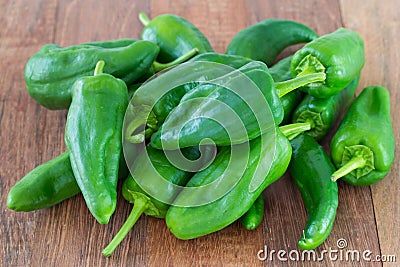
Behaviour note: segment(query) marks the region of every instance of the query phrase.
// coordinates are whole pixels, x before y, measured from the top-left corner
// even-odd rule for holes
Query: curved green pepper
[[[30,211],[47,208],[55,205],[66,199],[78,194],[80,190],[75,180],[70,163],[69,152],[64,152],[59,156],[51,160],[36,167],[26,175],[11,188],[8,194],[7,201],[8,208],[17,211]]]
[[[390,95],[386,88],[379,86],[370,86],[365,88],[355,100],[349,108],[331,142],[330,148],[333,161],[338,169],[332,176],[333,181],[341,178],[350,184],[359,186],[370,185],[384,178],[390,170],[394,160],[395,146],[395,142],[390,112]]]
[[[331,181],[330,176],[335,170],[334,166],[326,152],[311,136],[302,134],[291,141],[293,152],[291,161],[289,166],[289,170],[291,175],[295,181],[301,193],[308,216],[306,226],[303,232],[303,235],[298,242],[298,246],[304,250],[310,250],[314,249],[324,242],[330,233],[336,216],[336,212],[338,205],[338,190],[337,183]]]
[[[99,60],[103,60],[107,62],[104,72],[112,75],[123,80],[128,84],[133,82],[140,77],[150,69],[159,52],[159,48],[154,43],[146,41],[137,41],[133,39],[122,39],[112,41],[82,44],[63,48],[54,44],[44,45],[39,52],[32,56],[26,64],[24,76],[29,94],[41,105],[49,109],[66,109],[70,106],[71,100],[71,90],[73,83],[82,77],[88,76],[92,73],[95,66]]]
[[[262,193],[256,200],[247,212],[241,217],[240,216],[240,221],[244,228],[248,230],[253,230],[257,228],[261,223],[263,219],[264,213],[264,199],[262,195]]]
[[[180,186],[184,186],[193,175],[193,173],[179,169],[172,164],[165,155],[163,151],[147,146],[137,158],[130,169],[131,173],[123,184],[122,191],[123,197],[128,201],[134,205],[128,218],[120,230],[106,248],[102,252],[105,257],[109,257],[116,248],[122,241],[139,218],[143,213],[158,218],[164,218],[171,203],[178,193],[177,188],[170,186],[163,188],[154,188],[151,190],[162,190],[163,199],[162,201],[153,197],[142,188],[138,183],[138,179],[149,179],[158,175],[170,183]],[[200,152],[196,146],[182,150],[183,155],[190,160],[195,160],[199,158]]]
[[[258,61],[254,61],[239,69],[239,72],[247,76],[247,82],[236,72],[222,77],[219,84],[204,83],[184,95],[179,104],[169,115],[157,132],[151,136],[151,146],[160,149],[176,149],[178,144],[182,147],[195,146],[204,140],[204,144],[214,143],[218,146],[234,144],[239,144],[257,137],[265,130],[274,125],[279,125],[282,121],[284,113],[279,97],[314,80],[324,79],[325,74],[321,73],[316,75],[305,76],[278,83],[274,83],[266,65]],[[233,115],[227,111],[222,112],[220,103],[223,103],[233,111]],[[221,125],[215,118],[220,118],[225,124]],[[255,111],[262,111],[270,114],[262,115]],[[240,82],[240,89],[235,88]],[[255,86],[251,87],[250,80]],[[197,104],[190,104],[195,100]],[[266,108],[268,104],[270,111]]]
[[[284,95],[280,98],[283,108],[284,112],[284,116],[281,124],[285,124],[290,121],[293,109],[297,106],[302,99],[304,94],[301,90],[294,90]],[[287,56],[289,57],[284,58],[269,68],[269,72],[275,83],[276,82],[281,82],[289,80],[292,78],[290,67],[292,56]]]
[[[7,201],[8,208],[17,211],[22,211],[27,212],[51,207],[59,203],[80,193],[81,192],[72,170],[70,159],[68,151],[65,152],[53,159],[38,166],[28,173],[11,188],[8,194]],[[121,156],[118,175],[119,179],[128,177],[129,171],[125,163],[125,159]]]
[[[93,76],[84,77],[75,82],[72,88],[72,102],[68,113],[65,134],[65,142],[70,154],[71,165],[77,182],[81,190],[90,211],[100,224],[104,224],[108,222],[116,207],[116,191],[120,156],[122,149],[122,128],[123,120],[128,101],[128,92],[125,82],[101,71],[105,61],[99,61],[97,65]]]
[[[238,32],[233,38],[229,44],[226,51],[227,54],[244,56],[256,60],[264,62],[269,66],[273,64],[279,54],[287,47],[291,45],[308,42],[317,38],[319,36],[311,29],[305,25],[294,21],[274,18],[270,18],[257,23]]]
[[[293,77],[305,75],[312,73],[326,73],[326,80],[307,85],[302,90],[315,97],[324,98],[334,95],[347,86],[361,71],[365,63],[364,46],[363,40],[357,32],[347,29],[341,28],[331,33],[324,35],[308,43],[294,54],[291,64],[291,69]]]
[[[342,113],[349,105],[353,99],[358,83],[360,75],[357,75],[356,77],[347,87],[336,94],[327,98],[316,98],[310,95],[306,95],[300,104],[296,108],[293,113],[292,122],[311,122],[311,129],[306,133],[311,136],[317,141],[323,138],[329,131]]]
[[[145,27],[144,28],[141,35],[143,40],[150,41],[157,44],[160,48],[160,52],[157,59],[161,62],[168,62],[176,59],[193,49],[197,49],[199,53],[212,52],[213,50],[207,39],[199,30],[199,29],[187,20],[176,15],[168,14],[163,14],[156,17],[152,20],[150,20],[145,13],[141,12],[138,17]]]
[[[236,176],[242,174],[237,183],[224,195],[220,198],[210,203],[198,206],[176,206],[177,203],[191,202],[203,199],[205,194],[212,196],[220,193],[220,185],[225,181],[218,181],[218,185],[207,188],[206,194],[203,190],[185,192],[185,188],[203,186],[215,181],[223,174],[231,159],[231,151],[229,147],[222,147],[213,162],[205,169],[197,173],[191,178],[186,187],[181,191],[168,211],[166,217],[166,223],[171,232],[179,239],[190,239],[202,236],[219,230],[227,226],[237,220],[247,212],[266,187],[282,176],[286,170],[290,160],[291,154],[291,147],[289,142],[277,127],[275,134],[275,144],[270,143],[265,148],[261,137],[255,139],[250,142],[250,151],[249,155],[246,153],[240,154],[231,165],[229,173]],[[251,189],[252,181],[260,179],[261,183],[258,187]],[[247,162],[246,169],[242,170],[240,164],[236,164],[237,160]],[[269,171],[264,169],[271,163]],[[232,179],[236,177],[228,177]],[[261,169],[265,171],[258,171]]]

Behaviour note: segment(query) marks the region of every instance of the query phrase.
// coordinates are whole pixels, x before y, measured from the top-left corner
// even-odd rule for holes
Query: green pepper
[[[30,211],[47,208],[55,205],[66,199],[78,194],[80,190],[76,182],[72,171],[68,152],[64,152],[59,156],[49,161],[38,166],[26,175],[12,187],[8,194],[7,203],[8,208],[17,211]]]
[[[284,174],[288,166],[291,155],[291,145],[277,127],[275,133],[268,133],[247,143],[229,147],[222,147],[213,162],[205,169],[196,173],[190,180],[186,186],[179,194],[167,212],[166,222],[169,229],[178,239],[190,239],[202,236],[220,230],[237,220],[246,213],[267,186],[274,182]],[[216,199],[218,195],[222,194],[221,189],[225,187],[226,183],[231,183],[237,181],[227,193]],[[212,184],[204,190],[187,190],[193,187],[202,187]],[[239,152],[249,146],[249,153],[241,153]],[[230,154],[233,149],[237,149],[236,156]],[[187,204],[200,202],[197,206]],[[207,197],[211,197],[213,201],[208,201]],[[226,179],[219,179],[221,176]]]
[[[308,216],[306,226],[303,232],[303,235],[298,242],[298,246],[304,250],[310,250],[314,249],[324,242],[329,235],[332,229],[336,215],[336,211],[338,206],[338,187],[336,182],[332,182],[330,178],[335,169],[333,164],[324,149],[309,135],[302,134],[291,141],[293,152],[289,168],[290,173],[299,188]]]
[[[291,118],[292,111],[299,103],[302,99],[304,94],[301,90],[294,90],[284,95],[280,98],[283,108],[284,112],[284,116],[281,124],[285,124],[289,122]],[[287,56],[289,57],[284,58],[269,68],[269,72],[275,83],[276,82],[281,82],[289,80],[292,78],[290,67],[292,56]]]
[[[141,12],[139,15],[139,19],[145,27],[144,28],[141,35],[142,39],[156,43],[160,48],[160,52],[157,59],[161,62],[168,62],[176,59],[193,49],[197,49],[199,53],[212,52],[213,50],[207,39],[200,31],[200,30],[187,20],[176,15],[168,14],[163,14],[156,17],[152,20],[150,20],[145,13]]]
[[[151,137],[151,146],[160,149],[177,149],[177,147],[185,147],[198,145],[203,140],[205,144],[214,143],[218,146],[241,143],[256,138],[264,131],[274,125],[278,125],[283,121],[284,112],[279,97],[314,80],[324,79],[325,73],[313,74],[278,83],[274,83],[266,65],[258,61],[253,61],[232,74],[221,77],[219,83],[208,83],[200,84],[197,88],[186,93],[176,108],[172,111],[159,129]],[[223,126],[220,122],[224,122]]]
[[[172,184],[180,186],[184,186],[193,174],[193,173],[186,171],[174,166],[165,155],[163,151],[147,146],[139,155],[130,169],[131,173],[123,184],[122,189],[123,197],[128,201],[134,205],[128,218],[114,238],[102,252],[104,256],[108,257],[122,241],[139,218],[143,213],[158,218],[164,218],[169,207],[169,203],[171,203],[178,193],[178,187],[169,186]],[[195,160],[199,158],[200,154],[199,148],[194,147],[181,150],[183,155],[190,160]],[[158,176],[168,182],[165,187],[160,182],[155,186],[150,179]],[[160,195],[152,197],[155,189]],[[149,193],[144,188],[148,185],[147,190],[154,191]],[[205,153],[207,154],[212,151],[209,150]],[[203,159],[207,159],[207,155]],[[147,184],[145,180],[149,180]]]
[[[323,138],[329,131],[342,113],[349,105],[353,99],[358,83],[360,75],[357,75],[356,77],[347,87],[336,94],[327,98],[317,98],[310,95],[306,95],[300,104],[296,108],[293,113],[292,122],[311,122],[311,128],[307,133],[317,141]]]
[[[357,32],[347,29],[341,28],[331,33],[324,35],[308,43],[294,54],[291,64],[291,69],[293,77],[305,75],[312,73],[326,73],[326,80],[312,83],[304,87],[302,90],[315,97],[324,98],[334,95],[347,86],[361,71],[365,63],[364,46],[363,40]]]
[[[249,230],[253,230],[257,228],[261,223],[263,219],[264,213],[264,199],[262,195],[262,193],[256,200],[250,208],[240,219],[241,224],[243,225],[245,229]]]
[[[38,166],[28,173],[11,188],[8,194],[7,201],[8,208],[17,211],[22,211],[27,212],[51,207],[59,203],[80,193],[80,189],[77,183],[71,167],[69,154],[66,150],[64,153],[53,159]],[[119,179],[127,177],[129,172],[124,160],[123,156],[121,156],[118,175]]]
[[[273,64],[279,54],[287,47],[291,45],[308,42],[317,38],[319,36],[311,29],[305,25],[294,21],[274,18],[270,18],[257,23],[238,32],[233,38],[229,44],[226,51],[227,54],[238,55],[246,57],[263,62],[270,66]]]
[[[54,44],[44,45],[39,52],[32,56],[28,61],[25,68],[25,80],[29,94],[41,105],[49,109],[64,109],[68,108],[71,102],[71,89],[74,82],[80,78],[90,75],[98,60],[105,60],[107,64],[104,71],[130,84],[145,73],[151,67],[159,52],[159,48],[154,43],[146,41],[137,41],[133,39],[122,39],[112,41],[82,44],[63,48]]]
[[[390,112],[390,95],[386,88],[379,86],[370,86],[363,89],[359,96],[355,99],[345,115],[337,131],[333,137],[330,146],[332,159],[338,169],[332,176],[332,180],[336,180],[342,177],[343,180],[352,185],[363,186],[372,184],[384,178],[388,173],[394,161],[395,146],[395,142]]]
[[[72,102],[68,113],[65,134],[65,142],[70,154],[71,166],[77,182],[81,190],[89,210],[99,223],[104,224],[108,222],[116,207],[116,191],[120,156],[122,149],[122,124],[128,102],[128,91],[125,82],[108,74],[102,73],[104,61],[98,61],[93,76],[84,77],[75,82],[72,88]]]
[[[148,89],[135,91],[133,99],[130,106],[132,110],[133,115],[125,134],[132,143],[138,143],[143,141],[145,136],[149,136],[159,128],[169,114],[179,103],[182,97],[188,92],[194,88],[198,87],[202,83],[218,78],[218,76],[232,71],[232,68],[237,69],[253,61],[244,57],[220,54],[209,52],[208,53],[200,54],[192,58],[187,62],[210,62],[217,63],[229,66],[215,71],[216,64],[211,68],[209,64],[199,64],[193,67],[196,71],[191,70],[184,73],[183,76],[188,75],[190,78],[190,82],[185,82],[173,88],[160,97],[155,96],[158,94],[149,94]],[[137,130],[146,123],[146,129],[142,131]],[[150,119],[146,118],[149,113]]]

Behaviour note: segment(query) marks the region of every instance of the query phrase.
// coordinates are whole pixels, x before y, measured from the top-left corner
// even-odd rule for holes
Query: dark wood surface
[[[391,91],[392,113],[396,142],[400,142],[398,113],[400,102],[398,65],[400,60],[398,3],[394,0],[374,0],[274,1],[270,0],[192,1],[131,1],[125,0],[105,1],[85,0],[81,1],[53,0],[0,0],[0,174],[1,218],[0,233],[1,243],[0,266],[226,266],[398,266],[400,258],[399,190],[400,186],[398,155],[390,174],[382,181],[369,187],[353,187],[339,181],[339,204],[336,221],[330,236],[317,251],[338,249],[337,241],[344,238],[347,242],[347,248],[337,250],[338,261],[325,255],[323,262],[289,260],[288,253],[294,250],[301,254],[296,244],[305,223],[306,215],[300,194],[288,174],[265,190],[264,195],[266,201],[265,216],[262,225],[251,233],[236,223],[216,233],[190,241],[179,241],[169,232],[163,220],[143,216],[112,256],[106,260],[101,254],[101,250],[118,231],[132,207],[120,197],[117,210],[108,225],[99,225],[89,213],[81,196],[74,197],[52,208],[28,213],[18,213],[7,209],[6,200],[9,189],[22,177],[34,167],[59,155],[66,148],[63,141],[66,111],[49,111],[39,106],[27,93],[23,77],[24,66],[28,58],[46,43],[55,43],[64,46],[91,41],[128,37],[139,38],[142,27],[137,18],[139,11],[145,11],[151,18],[163,13],[173,13],[189,19],[205,34],[216,51],[223,52],[231,39],[238,30],[264,19],[272,17],[291,19],[307,24],[319,34],[326,34],[342,26],[357,30],[365,40],[366,60],[358,91],[368,85],[384,85]],[[387,263],[368,261],[346,261],[345,252],[357,250],[361,252],[369,250],[373,259],[378,255],[395,255],[397,263]],[[259,261],[256,254],[267,245],[269,251],[285,250],[287,261],[280,260],[275,252],[272,260]],[[284,55],[292,52],[299,46],[285,50]],[[329,137],[324,140],[326,146],[329,142]]]

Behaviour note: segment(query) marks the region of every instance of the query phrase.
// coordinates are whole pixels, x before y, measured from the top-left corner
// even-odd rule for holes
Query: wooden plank
[[[271,264],[275,266],[300,266],[303,262],[278,260],[276,253],[273,260],[259,261],[256,254],[266,246],[270,250],[295,250],[301,253],[296,244],[305,223],[306,216],[300,195],[290,176],[286,175],[265,191],[266,211],[262,226],[251,232],[244,230],[238,222],[220,231],[194,240],[184,241],[176,239],[168,230],[163,220],[143,216],[111,257],[106,260],[101,254],[101,250],[117,232],[130,212],[131,206],[120,195],[117,210],[109,225],[99,225],[89,213],[80,195],[50,209],[28,213],[18,213],[8,210],[5,206],[8,190],[21,177],[37,165],[59,155],[65,148],[63,140],[66,111],[49,111],[38,106],[26,92],[23,79],[23,70],[26,60],[44,44],[53,42],[65,46],[84,42],[129,37],[139,38],[142,27],[137,18],[139,11],[145,11],[151,18],[163,13],[173,13],[189,19],[206,35],[217,52],[223,52],[231,39],[240,29],[266,18],[273,17],[292,19],[305,23],[321,34],[331,32],[342,25],[341,8],[346,19],[350,16],[347,12],[349,3],[339,5],[339,1],[246,1],[242,0],[228,1],[133,1],[123,0],[101,2],[92,0],[78,1],[12,1],[0,0],[0,40],[0,65],[3,72],[0,78],[0,144],[0,154],[3,159],[0,163],[1,226],[0,235],[3,241],[2,251],[5,257],[0,257],[0,266],[158,266],[162,265],[177,266],[199,265],[212,266],[263,266]],[[389,226],[398,214],[396,188],[383,184],[393,204],[388,206],[372,187],[379,231],[377,234],[370,188],[353,188],[339,181],[339,206],[337,218],[331,236],[318,250],[337,249],[337,240],[345,238],[349,249],[371,250],[373,254],[379,253],[378,233],[381,240],[390,240],[390,231],[398,236],[398,225]],[[394,70],[386,68],[388,72],[380,72],[394,89],[396,84]],[[375,66],[393,64],[397,55],[390,58],[376,56]],[[384,40],[395,40],[395,30],[384,26],[385,30],[389,31]],[[386,248],[387,254],[399,247],[397,238]],[[364,35],[369,29],[368,23],[360,23],[357,29]],[[377,263],[357,262],[357,266],[381,266]],[[394,47],[385,43],[383,49],[398,53]],[[322,263],[326,266],[337,265],[326,257]],[[298,46],[285,50],[283,56],[293,52]],[[319,266],[320,262],[309,261],[306,266]],[[371,71],[361,83],[377,74]],[[369,33],[371,40],[382,35]],[[384,212],[394,215],[385,221]],[[367,50],[367,55],[374,56],[375,51]],[[398,165],[391,179],[397,177]],[[346,266],[349,262],[342,261],[340,265]],[[386,250],[381,242],[382,253]],[[377,7],[372,3],[371,10]],[[328,146],[329,137],[324,144]]]
[[[389,89],[391,96],[391,113],[392,117],[396,143],[396,151],[399,152],[400,146],[399,140],[400,134],[398,115],[400,107],[400,95],[398,90],[400,83],[396,66],[400,60],[398,37],[398,30],[400,26],[400,22],[398,19],[398,1],[392,0],[360,2],[356,0],[349,1],[341,1],[343,21],[345,26],[356,30],[360,33],[365,42],[366,58],[366,64],[362,73],[359,89],[372,85],[382,85]],[[399,173],[400,169],[398,153],[391,171],[387,177],[378,183],[371,186],[376,222],[380,244],[381,254],[386,256],[391,254],[397,256],[397,263],[386,262],[382,266],[398,266],[400,254],[400,226],[399,217],[400,195],[398,191],[400,187]]]

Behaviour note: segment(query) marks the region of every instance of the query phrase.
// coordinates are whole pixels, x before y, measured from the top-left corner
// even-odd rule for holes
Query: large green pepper
[[[179,147],[197,146],[202,140],[205,144],[214,143],[219,146],[241,143],[256,138],[264,131],[274,125],[279,125],[282,121],[284,113],[279,97],[314,80],[324,79],[325,73],[313,74],[278,83],[274,83],[266,65],[258,61],[253,61],[234,72],[221,78],[218,84],[214,83],[202,83],[194,90],[189,91],[181,100],[179,105],[173,110],[156,133],[151,136],[151,146],[160,149],[175,149]],[[244,74],[247,78],[243,78]]]
[[[291,64],[291,70],[294,77],[305,75],[312,73],[326,73],[326,80],[310,84],[302,89],[313,97],[324,98],[334,95],[347,86],[361,71],[365,63],[364,46],[363,40],[357,32],[347,29],[341,28],[331,33],[324,35],[308,43],[294,54]]]
[[[341,178],[350,184],[359,186],[372,184],[384,178],[390,170],[394,160],[395,146],[395,142],[390,113],[390,95],[386,88],[379,86],[370,86],[365,88],[355,100],[349,108],[338,129],[332,139],[330,147],[332,160],[339,169],[332,175],[333,181]]]
[[[213,70],[216,68],[210,68],[210,64],[199,64],[194,67],[197,71],[191,71],[182,75],[190,75],[190,82],[186,82],[173,88],[160,97],[157,97],[156,94],[149,94],[148,90],[139,90],[133,94],[134,96],[130,106],[134,114],[127,128],[127,132],[128,140],[134,143],[142,142],[145,136],[149,136],[159,128],[169,114],[179,103],[182,97],[188,92],[202,83],[218,78],[218,74],[222,75],[232,71],[232,68],[237,69],[253,61],[252,60],[239,56],[220,54],[212,52],[207,52],[209,53],[200,54],[192,58],[187,62],[212,62],[225,65],[230,67],[223,68],[216,72]],[[144,132],[137,130],[146,123],[146,128]],[[149,113],[149,118],[146,117]]]
[[[264,62],[269,66],[273,64],[279,54],[287,47],[291,45],[308,42],[317,38],[318,36],[314,31],[305,25],[294,21],[274,18],[270,18],[257,23],[238,32],[233,38],[229,44],[226,51],[227,54],[244,56],[256,60]]]
[[[163,151],[147,146],[139,155],[134,162],[130,169],[131,173],[123,184],[122,189],[123,197],[128,201],[134,205],[130,214],[126,221],[114,238],[102,252],[108,258],[121,242],[143,213],[158,218],[165,218],[169,205],[178,194],[177,187],[170,186],[171,183],[183,187],[194,174],[174,166],[165,155]],[[182,150],[183,155],[190,160],[197,160],[200,155],[198,147],[192,147]],[[165,188],[160,184],[152,184],[151,178],[158,177],[165,179],[169,183]],[[147,187],[146,180],[150,181],[149,182],[151,192],[144,190]],[[154,190],[158,191],[160,195],[153,197]],[[205,160],[208,157],[203,154]],[[164,197],[160,198],[161,194]]]
[[[289,166],[289,170],[291,175],[295,181],[301,193],[308,216],[307,222],[302,236],[298,242],[299,247],[304,250],[309,250],[314,249],[324,242],[331,232],[336,215],[336,210],[338,206],[338,187],[336,182],[332,182],[330,177],[335,170],[334,166],[326,152],[311,136],[302,134],[291,141],[293,152],[291,161]]]
[[[75,82],[72,88],[72,102],[68,113],[65,134],[65,142],[70,154],[71,165],[77,182],[81,190],[90,211],[100,224],[104,224],[108,222],[116,207],[116,191],[120,156],[122,149],[122,124],[128,102],[128,92],[126,84],[121,80],[102,72],[104,61],[99,61],[97,65],[93,76],[84,77]]]
[[[74,82],[80,78],[91,74],[96,64],[99,60],[103,60],[107,62],[104,72],[112,75],[130,84],[143,75],[150,69],[159,52],[159,48],[154,43],[147,41],[137,41],[133,39],[123,39],[111,41],[82,44],[63,48],[54,44],[44,45],[39,52],[32,56],[28,61],[25,68],[25,79],[28,92],[38,103],[47,108],[52,109],[66,109],[70,106],[71,100],[71,89]]]
[[[190,180],[187,185],[176,198],[173,204],[169,209],[166,216],[166,223],[171,232],[179,239],[190,239],[202,236],[219,230],[227,226],[237,220],[246,213],[267,186],[274,182],[283,175],[287,168],[291,157],[291,147],[289,142],[277,127],[275,133],[268,133],[268,137],[262,136],[253,140],[249,143],[250,148],[249,153],[238,153],[237,157],[231,157],[231,149],[228,147],[222,147],[213,162],[205,169],[195,174]],[[213,198],[221,193],[221,189],[226,183],[237,179],[237,183],[225,194],[221,197],[211,202],[196,206],[183,206],[184,203],[189,203],[202,202],[205,198],[209,197]],[[208,185],[213,182],[218,182],[207,188],[207,191],[201,190],[186,190],[192,187],[196,187]],[[241,144],[234,149],[240,149],[249,144]],[[259,185],[253,188],[254,181],[260,181]],[[225,179],[219,179],[224,173],[226,169]],[[270,142],[272,137],[273,135],[276,142]],[[242,162],[247,162],[243,169]],[[263,138],[269,139],[264,142]],[[232,159],[233,163],[229,163]]]
[[[283,107],[284,113],[284,117],[281,124],[285,124],[290,121],[293,109],[295,108],[302,99],[304,94],[301,90],[295,90],[283,95],[280,99]],[[290,70],[290,65],[292,56],[287,56],[289,57],[284,58],[269,68],[269,72],[275,83],[276,82],[281,82],[289,80],[293,77]]]
[[[140,21],[145,25],[141,35],[142,39],[156,43],[160,48],[160,52],[157,59],[161,62],[168,62],[176,59],[193,49],[197,49],[198,53],[212,52],[213,50],[206,37],[192,23],[185,19],[176,15],[168,14],[163,14],[156,17],[152,20],[150,20],[145,13],[141,12],[139,16]]]
[[[356,77],[347,87],[336,94],[327,98],[317,98],[310,95],[306,95],[300,104],[296,108],[293,113],[292,122],[311,122],[311,129],[306,133],[312,136],[316,140],[321,140],[329,131],[342,113],[349,105],[352,101],[357,87],[360,75],[357,75]]]

